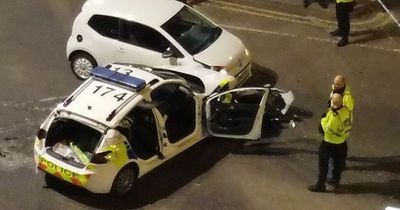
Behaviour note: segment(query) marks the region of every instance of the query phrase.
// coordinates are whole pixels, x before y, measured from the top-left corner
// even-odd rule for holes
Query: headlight
[[[211,69],[212,70],[220,72],[222,74],[226,75],[228,73],[226,68],[222,66],[212,66]]]
[[[245,50],[245,55],[248,56],[250,55],[250,53],[248,49],[246,47]]]

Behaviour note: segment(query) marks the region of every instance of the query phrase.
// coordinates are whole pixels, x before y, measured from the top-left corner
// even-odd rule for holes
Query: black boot
[[[304,5],[302,5],[306,8],[308,8],[311,3],[310,4],[310,0],[304,0]]]
[[[347,45],[349,43],[348,38],[343,38],[340,40],[339,41],[337,44],[337,47],[343,47]]]
[[[328,4],[327,0],[320,0],[320,2],[319,3],[322,8],[327,9],[329,4]]]
[[[331,178],[333,179],[329,179],[327,182],[327,183],[335,188],[339,188],[340,186],[339,181],[337,179]]]
[[[311,186],[307,189],[310,190],[312,192],[326,192],[326,187],[324,183],[317,182],[317,184]]]

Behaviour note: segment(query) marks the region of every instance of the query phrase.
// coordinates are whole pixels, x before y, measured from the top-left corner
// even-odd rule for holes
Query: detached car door
[[[262,123],[264,114],[268,106],[268,110],[280,110],[281,114],[285,114],[287,110],[294,98],[292,92],[285,92],[278,89],[271,89],[267,87],[259,88],[241,88],[235,89],[214,95],[207,99],[205,107],[205,117],[207,129],[210,135],[220,137],[239,139],[258,140],[261,136]]]

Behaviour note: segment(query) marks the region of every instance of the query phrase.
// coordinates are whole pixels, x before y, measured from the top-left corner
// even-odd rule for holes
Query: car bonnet
[[[212,44],[207,48],[198,54],[194,55],[194,59],[205,64],[209,66],[217,66],[226,67],[228,70],[238,63],[238,60],[243,58],[245,55],[245,48],[242,42],[236,37],[228,32],[223,30],[219,38]],[[230,72],[230,73],[234,75],[238,72]]]

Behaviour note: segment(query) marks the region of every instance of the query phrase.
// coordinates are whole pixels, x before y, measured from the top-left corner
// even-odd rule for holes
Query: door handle
[[[117,51],[123,53],[125,53],[125,49],[121,47],[117,47]]]

